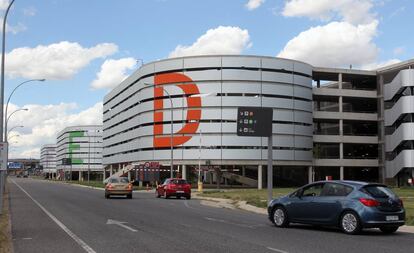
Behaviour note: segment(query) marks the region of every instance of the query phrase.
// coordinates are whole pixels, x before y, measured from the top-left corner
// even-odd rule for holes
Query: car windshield
[[[187,181],[182,179],[173,179],[168,182],[171,184],[187,184]]]
[[[375,198],[384,198],[395,197],[395,193],[392,190],[385,186],[375,185],[370,185],[363,188],[362,191],[370,195]]]
[[[111,183],[129,183],[129,182],[128,178],[123,177],[121,178],[113,178],[108,181]]]

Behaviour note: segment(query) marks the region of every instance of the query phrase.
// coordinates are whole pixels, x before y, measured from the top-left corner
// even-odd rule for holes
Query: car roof
[[[338,183],[347,185],[360,188],[361,187],[368,185],[384,185],[382,184],[376,183],[372,183],[360,181],[344,180],[329,180],[325,181],[318,181],[313,183],[328,183],[326,182],[334,183]]]

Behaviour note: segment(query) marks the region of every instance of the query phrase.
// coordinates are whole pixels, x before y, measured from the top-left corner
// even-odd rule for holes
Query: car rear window
[[[129,183],[129,182],[128,178],[124,177],[120,178],[112,178],[108,181],[111,183]]]
[[[185,180],[177,179],[173,179],[169,181],[169,183],[174,184],[187,184],[187,181]]]
[[[375,198],[384,198],[395,197],[395,193],[392,190],[385,186],[377,185],[369,185],[362,188],[361,191]]]

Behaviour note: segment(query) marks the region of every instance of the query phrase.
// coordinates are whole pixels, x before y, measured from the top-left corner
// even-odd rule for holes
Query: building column
[[[110,168],[110,176],[112,176],[113,172],[113,165],[111,163]]]
[[[342,136],[343,136],[343,119],[340,119],[339,122],[339,135]]]
[[[78,180],[80,181],[84,181],[83,178],[83,173],[84,172],[80,171],[78,173]]]
[[[338,76],[338,88],[341,89],[342,89],[342,73],[339,73]]]
[[[308,168],[308,183],[312,183],[314,180],[314,173],[313,168],[314,167],[310,166]]]
[[[128,171],[128,180],[131,181],[131,171]]]
[[[340,180],[344,180],[344,168],[342,165],[340,168]]]
[[[182,165],[182,179],[185,179],[186,181],[187,177],[187,172],[186,165]]]
[[[245,166],[242,166],[242,176],[245,177]]]
[[[259,190],[262,189],[263,183],[263,167],[262,165],[258,165],[258,188]]]

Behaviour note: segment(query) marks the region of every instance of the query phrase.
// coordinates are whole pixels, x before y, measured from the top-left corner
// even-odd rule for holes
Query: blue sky
[[[408,0],[287,0],[207,0],[41,0],[16,0],[9,14],[7,23],[6,68],[7,72],[5,93],[7,97],[13,87],[21,82],[33,78],[47,78],[46,83],[32,83],[19,89],[13,97],[11,110],[24,107],[29,108],[29,112],[18,113],[10,122],[10,126],[22,124],[26,126],[16,132],[14,148],[11,153],[12,157],[37,157],[40,145],[53,141],[57,131],[67,125],[100,123],[100,103],[107,92],[140,65],[133,59],[142,59],[146,63],[171,56],[199,54],[227,53],[278,56],[306,61],[319,66],[346,67],[350,64],[363,68],[373,68],[386,64],[414,58],[412,26],[414,22],[414,1]],[[0,8],[3,13],[8,0],[0,0]],[[221,42],[218,47],[213,42]]]

